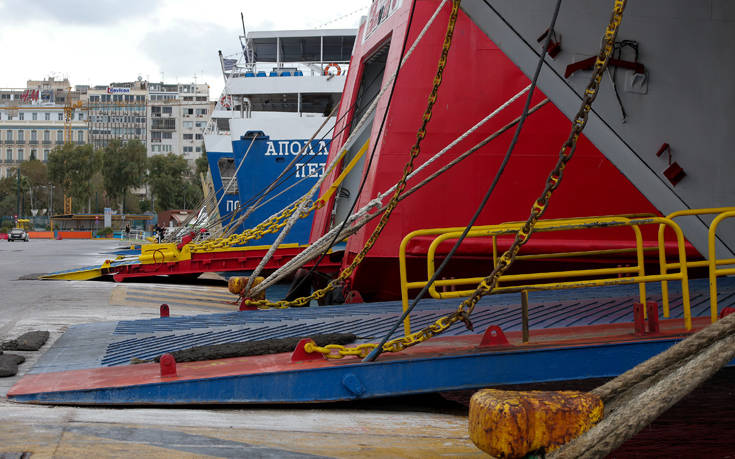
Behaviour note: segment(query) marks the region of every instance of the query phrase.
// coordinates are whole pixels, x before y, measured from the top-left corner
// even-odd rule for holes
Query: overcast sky
[[[198,0],[0,0],[0,87],[9,88],[25,87],[27,79],[41,79],[49,76],[68,77],[72,84],[107,84],[113,81],[132,81],[139,76],[150,81],[186,82],[206,82],[210,84],[210,98],[217,98],[223,86],[217,53],[219,49],[226,55],[238,53],[239,47],[238,36],[242,31],[240,12],[245,13],[245,26],[248,31],[323,28],[356,28],[372,0]]]

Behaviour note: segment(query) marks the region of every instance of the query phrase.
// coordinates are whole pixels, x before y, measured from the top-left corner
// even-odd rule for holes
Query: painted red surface
[[[386,263],[394,264],[400,241],[410,231],[423,228],[463,226],[468,222],[492,180],[514,134],[510,130],[401,203],[395,211],[381,236],[353,278],[353,285],[368,300],[387,297],[386,286],[397,282],[397,274],[386,272]],[[437,101],[416,165],[420,165],[477,122],[529,84],[529,79],[460,11],[459,17]],[[378,137],[379,126],[388,102],[388,91],[380,100],[372,128],[370,152],[375,144],[374,159],[358,202],[357,209],[394,184],[400,176],[419,127],[433,80],[449,14],[449,3],[440,14],[399,74],[382,134]],[[568,136],[571,122],[550,103],[529,117],[505,173],[476,224],[493,224],[527,219],[532,204],[543,188],[546,177],[557,160],[559,149]],[[562,185],[555,192],[544,218],[554,218],[634,213],[661,213],[582,135],[573,159],[565,171]],[[364,25],[358,35],[340,108],[336,133],[353,122],[349,110],[356,98],[365,60],[385,43],[390,42],[383,82],[389,78],[398,66],[412,1],[406,2],[364,40]],[[630,228],[580,232],[537,234],[528,244],[528,249],[553,247],[558,250],[574,250],[593,241],[630,241]],[[525,100],[521,98],[456,147],[409,184],[416,183],[519,115]],[[438,0],[418,0],[408,39],[409,48],[438,5]],[[310,239],[315,240],[328,229],[332,203],[316,212]],[[377,218],[349,240],[347,262],[362,248],[375,226]],[[337,154],[349,135],[349,129],[333,138],[330,156]],[[537,89],[532,102],[540,102],[545,97]],[[333,176],[325,181],[322,192],[330,185]]]
[[[191,259],[175,262],[124,265],[112,268],[114,281],[121,282],[126,278],[141,277],[147,277],[161,275],[184,275],[211,272],[233,271],[252,270],[256,268],[268,249],[244,249],[227,251],[199,253],[192,254]],[[265,272],[273,271],[284,264],[300,252],[304,248],[296,247],[280,247],[264,268]],[[322,270],[327,272],[338,269],[339,261],[332,261],[329,257],[325,257],[320,266]],[[303,265],[307,268],[314,265],[314,260]]]
[[[92,239],[92,231],[58,231],[55,236],[59,239]]]
[[[175,374],[162,376],[161,365],[154,363],[26,375],[7,393],[9,397],[25,394],[126,386],[241,375],[246,375],[320,368],[336,365],[347,365],[361,363],[356,357],[330,361],[323,359],[300,361],[292,361],[292,353],[231,358],[207,361],[177,363]],[[582,346],[603,343],[626,342],[686,335],[681,320],[667,320],[662,322],[663,333],[655,336],[650,335],[642,337],[634,336],[631,324],[600,325],[541,330],[532,332],[534,339],[542,342],[515,346],[495,346],[500,351],[539,349],[563,346]],[[409,348],[398,354],[382,354],[380,360],[392,360],[433,357],[441,355],[456,354],[492,350],[493,346],[481,346],[482,334],[450,337],[437,337],[416,347]],[[698,318],[693,321],[695,331],[709,324],[709,318]],[[520,332],[509,332],[505,335],[511,343],[520,343]]]
[[[29,231],[28,234],[31,239],[54,239],[54,232],[52,231]]]

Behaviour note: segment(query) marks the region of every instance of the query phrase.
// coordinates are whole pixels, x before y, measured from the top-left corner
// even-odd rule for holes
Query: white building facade
[[[148,144],[148,156],[172,153],[183,155],[192,168],[196,159],[201,156],[204,142],[203,133],[214,106],[214,102],[209,102],[209,86],[205,84],[176,84],[150,83],[148,87],[149,92],[148,105],[148,130],[150,134]]]

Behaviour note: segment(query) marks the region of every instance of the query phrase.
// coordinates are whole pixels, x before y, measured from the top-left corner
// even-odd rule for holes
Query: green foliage
[[[196,177],[198,177],[202,174],[206,175],[208,171],[209,167],[207,156],[206,147],[202,143],[202,153],[200,157],[195,160],[196,172]]]
[[[114,232],[112,228],[110,227],[106,227],[96,232],[97,236],[104,237],[110,237],[112,236]]]
[[[50,151],[48,163],[48,176],[53,182],[62,186],[64,193],[72,197],[76,202],[86,202],[92,192],[91,179],[100,166],[100,157],[91,145],[75,145],[71,143],[67,143]]]
[[[152,210],[152,205],[151,201],[146,199],[143,199],[139,201],[139,207],[141,212],[147,212]]]
[[[184,156],[170,154],[153,156],[149,161],[149,182],[156,201],[156,206],[159,210],[192,208],[198,204],[202,197],[202,190],[197,186],[198,180],[193,175]]]
[[[0,221],[3,215],[14,215],[16,211],[16,201],[14,177],[8,177],[0,180]]]
[[[43,162],[36,159],[33,159],[20,164],[21,175],[27,177],[30,182],[33,186],[44,185],[48,183],[48,168]]]
[[[147,165],[147,155],[145,145],[137,140],[130,140],[123,144],[120,140],[112,140],[104,149],[102,153],[102,170],[104,189],[108,197],[116,202],[131,188],[142,185]]]

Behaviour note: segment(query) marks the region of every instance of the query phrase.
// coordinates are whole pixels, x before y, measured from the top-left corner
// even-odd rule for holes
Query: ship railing
[[[548,253],[539,253],[517,256],[516,259],[533,260],[603,256],[618,253],[636,253],[636,262],[634,266],[619,265],[614,267],[566,270],[502,275],[492,294],[638,284],[640,304],[646,305],[646,282],[677,281],[681,282],[684,323],[688,331],[692,327],[685,240],[681,229],[673,220],[664,217],[648,216],[633,218],[626,216],[605,216],[599,217],[539,220],[535,232],[576,231],[598,228],[629,227],[633,232],[635,248]],[[399,275],[403,310],[407,311],[409,300],[408,290],[424,288],[434,274],[438,247],[445,241],[459,239],[464,227],[425,229],[411,232],[402,240],[399,250]],[[662,225],[672,229],[676,237],[676,250],[678,263],[666,265],[675,271],[659,270],[659,274],[646,274],[644,252],[648,250],[660,250],[661,239],[656,247],[644,247],[643,238],[640,227],[646,225]],[[436,236],[429,246],[426,257],[427,263],[427,279],[409,282],[407,278],[407,247],[412,238]],[[468,297],[485,277],[464,277],[466,278],[437,279],[427,291],[434,299]],[[502,224],[472,227],[466,238],[491,238],[493,247],[493,266],[497,261],[497,236],[515,234],[526,222],[511,222]],[[410,334],[410,317],[406,317],[403,329]],[[472,290],[454,290],[458,287],[472,285]],[[438,291],[438,288],[450,288],[450,291]],[[511,281],[515,285],[507,285]]]
[[[708,250],[707,259],[692,261],[687,261],[687,268],[708,268],[710,296],[710,315],[712,323],[716,322],[718,315],[717,290],[717,277],[735,274],[735,268],[718,268],[722,266],[735,266],[735,258],[727,258],[719,259],[716,255],[716,240],[717,228],[722,221],[735,216],[735,207],[719,207],[715,208],[690,209],[673,212],[665,217],[669,219],[691,216],[717,215],[710,224],[708,234]],[[666,226],[660,226],[658,232],[659,257],[662,273],[666,273],[669,268],[679,269],[679,262],[668,263],[663,248]],[[661,282],[663,310],[664,317],[669,317],[669,301],[668,282]]]

